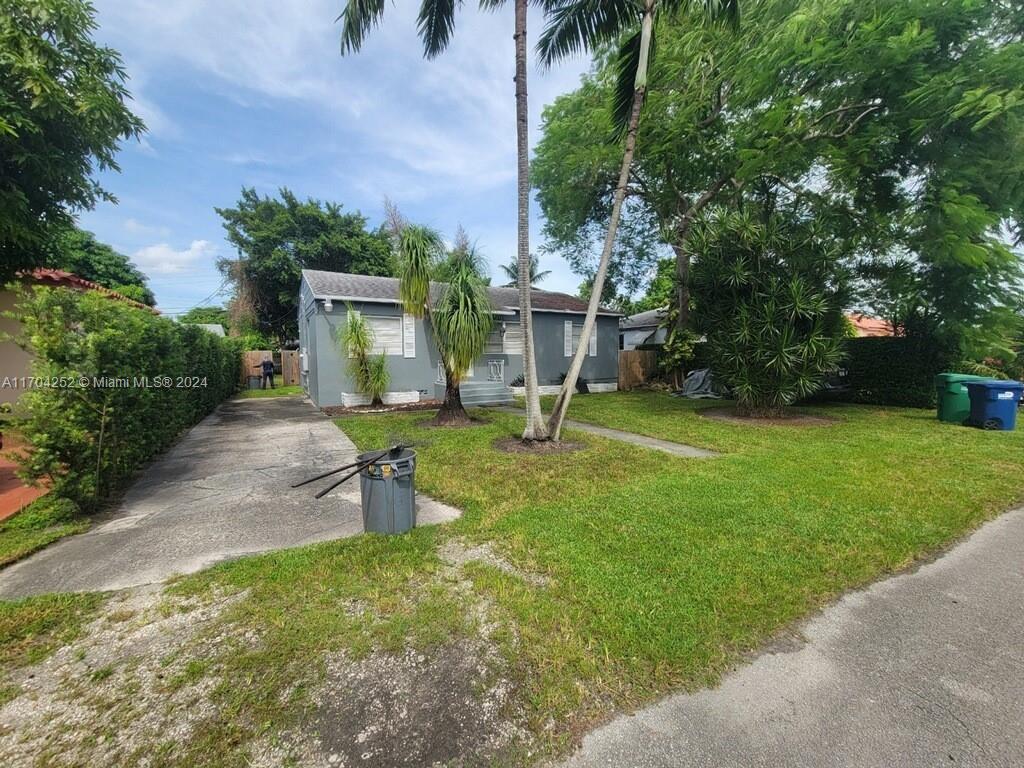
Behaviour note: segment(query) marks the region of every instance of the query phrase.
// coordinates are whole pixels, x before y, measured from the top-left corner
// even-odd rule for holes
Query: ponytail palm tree
[[[641,113],[647,89],[648,72],[654,51],[655,30],[659,22],[681,14],[696,5],[711,19],[737,21],[740,0],[553,0],[548,6],[549,22],[538,43],[538,50],[542,63],[549,65],[564,57],[618,42],[616,92],[613,113],[618,136],[625,135],[625,145],[608,228],[592,289],[580,342],[550,416],[547,429],[552,438],[557,440],[588,349],[586,341],[595,330],[596,319],[631,171]]]
[[[523,361],[526,402],[526,424],[523,435],[524,441],[548,440],[547,428],[541,411],[536,367],[529,276],[529,172],[527,77],[527,11],[530,1],[546,9],[556,0],[512,0],[514,7],[515,76],[517,151],[518,246],[517,251],[520,320],[524,342]],[[422,0],[418,16],[418,29],[426,58],[433,58],[445,50],[453,34],[456,9],[462,5],[461,0]],[[341,43],[343,53],[358,51],[371,28],[379,24],[383,16],[386,0],[348,0],[340,19],[343,24]],[[490,11],[504,6],[508,0],[480,0],[479,7]]]
[[[488,298],[479,258],[472,250],[458,250],[446,258],[441,237],[432,229],[417,225],[404,225],[397,235],[397,255],[400,298],[405,312],[420,318],[426,318],[432,330],[445,378],[445,398],[435,420],[438,425],[468,424],[469,418],[461,401],[460,384],[476,358],[483,354],[492,326],[492,310]],[[431,300],[431,281],[443,266],[448,283],[439,285],[440,291],[436,301]]]

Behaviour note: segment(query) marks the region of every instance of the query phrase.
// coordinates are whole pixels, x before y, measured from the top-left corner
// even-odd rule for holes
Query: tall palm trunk
[[[529,207],[530,184],[529,171],[527,69],[527,0],[515,0],[515,30],[514,35],[516,63],[515,86],[517,134],[518,202],[518,249],[517,253],[520,320],[523,342],[523,361],[526,402],[526,422],[522,439],[528,441],[548,440],[548,430],[541,410],[537,377],[530,294]]]
[[[596,332],[596,318],[621,215],[622,208],[634,158],[639,121],[647,85],[647,68],[653,30],[654,13],[652,1],[648,0],[642,21],[639,63],[636,76],[632,107],[627,130],[625,146],[620,173],[614,195],[610,221],[597,271],[594,278],[586,316],[579,343],[549,419],[548,429],[552,440],[559,440],[562,426],[589,346],[588,341],[592,333]]]

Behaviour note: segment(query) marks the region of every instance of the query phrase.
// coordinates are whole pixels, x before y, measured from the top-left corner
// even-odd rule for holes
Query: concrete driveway
[[[112,590],[162,581],[173,575],[194,572],[223,559],[360,534],[362,523],[356,478],[321,500],[312,499],[323,483],[294,489],[289,485],[311,475],[352,461],[357,451],[348,437],[304,398],[288,397],[228,401],[184,436],[170,451],[150,465],[130,487],[117,509],[99,518],[91,531],[64,540],[0,572],[0,597],[11,598],[50,592]],[[418,524],[428,524],[455,519],[460,512],[419,495]]]
[[[937,561],[843,598],[804,627],[803,637],[767,653],[727,677],[718,689],[673,696],[632,716],[623,716],[590,734],[565,768],[615,767],[812,768],[836,767],[919,768],[942,766],[1024,766],[1024,510],[1017,510],[989,523]]]

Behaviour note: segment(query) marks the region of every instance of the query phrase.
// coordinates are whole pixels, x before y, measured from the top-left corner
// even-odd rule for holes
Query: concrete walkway
[[[175,574],[190,573],[227,558],[355,535],[363,530],[357,478],[321,500],[312,498],[326,481],[295,489],[290,484],[353,460],[357,450],[344,433],[302,397],[283,397],[227,401],[146,469],[128,491],[117,509],[99,519],[89,532],[62,541],[0,572],[0,597],[12,598],[48,592],[112,590],[161,581]],[[455,519],[459,511],[419,495],[418,523],[427,524]]]
[[[709,458],[719,456],[716,452],[684,444],[654,438],[643,435],[566,419],[563,425],[568,428],[664,452],[672,455],[689,458]],[[501,411],[523,415],[523,409],[510,406],[502,406],[495,409]]]
[[[564,765],[573,768],[612,766],[746,768],[750,766],[912,768],[942,766],[1024,766],[1024,509],[994,520],[936,562],[847,596],[805,626],[806,644],[767,653],[727,677],[718,689],[669,698],[632,716],[621,717],[585,737],[581,750]]]

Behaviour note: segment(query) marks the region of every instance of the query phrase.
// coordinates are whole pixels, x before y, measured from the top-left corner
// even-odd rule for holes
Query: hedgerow
[[[32,480],[48,479],[56,495],[73,500],[87,511],[119,489],[145,462],[171,445],[184,429],[196,423],[236,390],[240,375],[240,356],[235,344],[195,326],[177,324],[147,310],[92,292],[36,287],[22,294],[16,313],[25,330],[20,341],[34,356],[31,385],[19,401],[19,429],[33,448],[23,460],[22,473]]]

